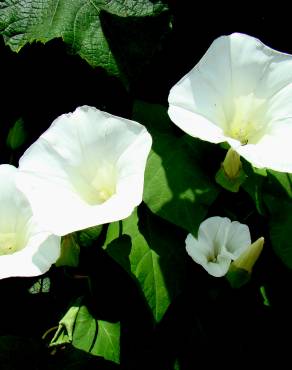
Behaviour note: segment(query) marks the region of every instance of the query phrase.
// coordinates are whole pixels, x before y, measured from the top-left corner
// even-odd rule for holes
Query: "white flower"
[[[21,192],[15,187],[15,179],[17,175],[17,169],[10,165],[4,164],[0,166],[0,279],[9,277],[24,276],[36,276],[45,273],[57,259],[60,253],[60,238],[48,232],[39,226],[33,216],[29,202]]]
[[[292,147],[291,143],[292,127],[292,56],[274,50],[266,46],[257,39],[243,34],[233,34],[229,36],[223,36],[216,39],[196,66],[171,89],[169,97],[169,115],[172,121],[187,133],[194,137],[214,143],[227,142],[244,158],[258,168],[270,168],[277,171],[292,172]]]
[[[46,225],[55,235],[63,235],[86,228],[123,219],[129,216],[133,210],[142,200],[145,164],[151,147],[152,140],[150,135],[144,127],[138,123],[103,112],[93,107],[84,106],[78,108],[72,113],[62,115],[55,120],[51,126],[23,155],[19,164],[20,172],[18,186],[26,194],[32,205],[32,209],[42,224]]]
[[[216,277],[220,277],[226,274],[229,268],[231,261],[236,259],[250,246],[251,242],[250,234],[248,226],[235,221],[232,222],[227,218],[215,216],[216,217],[211,217],[202,222],[198,231],[198,236],[196,239],[192,234],[188,234],[186,241],[186,250],[193,260],[199,264],[201,264],[208,273]]]

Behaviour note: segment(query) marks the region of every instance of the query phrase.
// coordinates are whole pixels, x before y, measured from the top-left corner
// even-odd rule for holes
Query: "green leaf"
[[[170,303],[177,295],[181,291],[184,278],[184,244],[185,234],[181,234],[178,229],[172,227],[167,223],[158,217],[150,213],[148,209],[142,210],[139,207],[139,214],[136,209],[133,214],[128,218],[122,221],[121,225],[117,222],[109,225],[106,242],[104,248],[110,256],[120,264],[130,275],[135,277],[146,299],[156,321],[159,321],[163,316]],[[125,247],[126,235],[131,241],[131,245],[130,249]]]
[[[177,138],[177,129],[168,117],[166,108],[162,106],[135,101],[132,118],[137,120],[145,125],[149,130],[153,138],[153,145],[147,163],[145,174],[145,178],[143,199],[152,212],[169,221],[195,234],[199,225],[205,217],[208,211],[209,206],[213,203],[219,193],[219,189],[213,181],[213,173],[209,178],[209,156],[212,161],[217,157],[212,151],[217,149],[212,145],[189,137],[187,134]]]
[[[228,272],[225,276],[225,277],[230,284],[233,289],[237,289],[240,288],[249,282],[251,277],[251,273],[250,275],[246,270],[242,269],[238,269],[234,267],[235,268],[230,268]]]
[[[44,363],[45,359],[45,354],[44,349],[42,345],[43,343],[35,338],[31,338],[23,335],[19,336],[5,335],[7,336],[0,336],[0,368],[4,370],[14,370],[27,368],[31,370],[39,369],[43,368]]]
[[[272,170],[268,170],[268,176],[270,184],[270,192],[274,192],[278,191],[280,195],[287,196],[288,198],[292,198],[292,174],[274,171]]]
[[[223,167],[222,166],[216,174],[215,179],[217,183],[227,190],[233,192],[238,192],[240,188],[240,187],[245,181],[247,177],[243,169],[240,169],[239,173],[235,178],[231,179],[227,176]]]
[[[84,299],[81,297],[76,300],[59,323],[59,327],[55,335],[50,344],[50,346],[56,346],[68,343],[70,343],[76,348],[84,351],[93,355],[100,356],[108,360],[119,363],[120,349],[120,323],[112,323],[100,320],[96,320],[89,312],[86,306],[82,304]]]
[[[178,359],[176,359],[174,365],[174,370],[181,370],[181,367]]]
[[[243,189],[247,192],[254,202],[257,210],[260,215],[265,215],[266,211],[263,200],[263,192],[264,186],[267,181],[267,173],[265,169],[257,169],[247,162],[248,161],[243,160],[243,166],[244,170],[247,175],[247,180],[242,184]]]
[[[62,237],[61,246],[61,252],[60,256],[56,262],[55,264],[57,267],[66,266],[74,267],[78,266],[79,260],[80,249],[79,245],[76,240],[76,237],[74,233],[72,233]]]
[[[96,242],[102,231],[103,227],[103,225],[97,225],[99,226],[95,226],[76,232],[76,235],[79,245],[83,247],[89,247],[94,243]]]
[[[62,0],[5,0],[0,3],[0,31],[4,38],[6,44],[10,46],[13,51],[18,51],[25,45],[34,41],[40,41],[44,43],[55,38],[62,38],[64,42],[68,45],[72,53],[77,53],[93,67],[99,66],[105,68],[109,73],[117,75],[119,71],[117,63],[104,33],[103,24],[101,20],[103,12],[120,17],[144,17],[158,14],[167,8],[159,1],[154,3],[149,0],[126,0],[122,1],[118,0],[107,1],[91,0],[76,0],[72,1]]]
[[[45,293],[49,293],[51,284],[50,279],[49,277],[41,277],[43,278],[39,278],[28,290],[30,294],[36,294]]]
[[[11,129],[9,131],[6,142],[6,145],[13,150],[14,150],[20,147],[25,141],[27,137],[27,134],[24,128],[24,123],[22,118],[19,118],[15,123]]]
[[[287,266],[292,269],[292,203],[279,198],[268,194],[264,194],[264,200],[270,213],[270,221],[269,226],[271,242],[274,250],[281,259],[283,263]]]

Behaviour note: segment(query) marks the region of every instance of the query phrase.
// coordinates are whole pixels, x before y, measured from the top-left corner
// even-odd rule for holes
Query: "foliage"
[[[228,10],[221,16],[212,10],[223,26],[213,26],[209,3],[202,13],[185,2],[146,0],[89,0],[66,1],[62,0],[2,0],[0,4],[0,72],[3,80],[0,117],[0,162],[17,165],[22,154],[51,123],[59,115],[84,104],[92,105],[116,115],[135,120],[146,126],[154,140],[145,171],[143,201],[127,219],[79,231],[63,238],[63,253],[58,263],[45,275],[33,278],[12,278],[0,280],[1,303],[0,312],[0,369],[105,369],[139,369],[184,370],[217,366],[228,346],[227,362],[247,367],[256,360],[268,365],[274,358],[289,363],[289,341],[285,340],[291,330],[292,238],[292,175],[269,170],[258,170],[242,159],[244,177],[237,183],[221,187],[214,179],[226,155],[226,148],[187,136],[173,124],[167,114],[167,98],[169,90],[203,55],[213,38],[238,28],[251,33],[258,27],[258,36],[287,52],[292,52],[291,41],[283,42],[278,26],[264,14],[251,13],[238,15],[232,20]],[[233,284],[248,283],[234,290],[226,280],[211,277],[190,259],[185,250],[185,240],[188,233],[196,234],[201,222],[211,216],[229,217],[249,226],[253,241],[262,236],[266,239],[263,252],[250,275]],[[206,17],[210,32],[203,31],[197,20]],[[271,39],[269,28],[279,33]],[[230,187],[237,192],[229,192]]]

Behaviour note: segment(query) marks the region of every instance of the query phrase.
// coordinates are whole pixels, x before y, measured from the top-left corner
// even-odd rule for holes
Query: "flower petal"
[[[249,230],[247,226],[236,221],[232,222],[227,218],[216,216],[209,218],[202,222],[199,228],[197,240],[190,233],[186,239],[186,248],[187,252],[195,262],[202,265],[207,272],[212,275],[218,277],[225,275],[229,268],[231,261],[235,259],[243,252],[244,252],[251,243],[250,234]]]
[[[213,262],[208,259],[208,255],[210,252],[212,253],[210,246],[204,241],[195,239],[191,234],[188,234],[186,241],[186,248],[187,252],[194,261],[202,266],[209,274],[213,276],[218,277],[224,276],[227,272],[229,268],[231,262],[231,258],[226,255],[219,255],[216,260],[216,262]]]
[[[215,143],[225,141],[223,130],[223,125],[229,112],[225,111],[230,109],[229,104],[231,96],[231,71],[229,47],[229,42],[227,37],[221,37],[214,41],[206,53],[195,67],[185,76],[170,90],[169,99],[169,115],[172,121],[183,130],[192,136]]]
[[[38,225],[34,217],[29,203],[26,197],[16,187],[15,182],[18,172],[16,168],[10,165],[0,165],[0,279],[16,276],[35,276],[45,273],[57,259],[60,253],[60,238],[47,232]]]
[[[241,155],[255,166],[261,168],[265,167],[284,172],[292,172],[292,150],[288,139],[291,135],[292,117],[292,107],[290,103],[292,98],[292,56],[272,49],[265,45],[257,39],[246,35],[236,33],[229,36],[220,37],[214,41],[206,53],[195,67],[172,88],[169,95],[169,114],[174,123],[190,135],[215,143],[226,141]]]
[[[54,234],[64,235],[77,230],[126,218],[142,200],[145,165],[152,141],[151,137],[145,128],[136,122],[114,116],[91,107],[84,106],[76,109],[73,113],[61,116],[55,120],[51,126],[24,154],[20,160],[20,172],[17,183],[19,187],[27,196],[32,204],[32,208],[40,222],[48,227]]]
[[[21,250],[12,254],[0,256],[0,279],[11,277],[22,277],[37,276],[43,274],[48,271],[52,264],[56,262],[60,254],[60,237],[44,232],[43,232],[31,237],[27,246]]]
[[[216,256],[220,254],[222,250],[222,248],[226,245],[228,236],[229,230],[231,226],[231,221],[227,218],[216,216],[209,218],[202,222],[199,228],[198,237],[198,241],[204,240],[206,244],[214,246],[212,248]]]
[[[256,145],[252,144],[238,147],[236,150],[241,156],[258,168],[268,168],[282,172],[292,172],[292,148],[291,144],[292,130],[292,120],[288,117],[287,119],[274,123],[270,134],[265,135]]]
[[[228,235],[225,247],[226,251],[228,252],[231,259],[235,259],[240,256],[242,252],[243,252],[248,248],[251,243],[250,231],[249,230],[248,226],[244,224],[242,224],[236,221],[232,221],[230,226],[229,228]]]

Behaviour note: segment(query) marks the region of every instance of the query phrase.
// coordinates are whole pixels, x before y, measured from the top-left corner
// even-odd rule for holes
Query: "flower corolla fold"
[[[249,229],[247,225],[231,220],[225,217],[214,216],[207,219],[200,224],[197,237],[196,239],[192,234],[188,234],[186,241],[186,248],[187,252],[194,261],[199,264],[211,275],[218,277],[224,276],[228,272],[231,261],[236,259],[251,245],[251,239]]]
[[[282,172],[292,172],[292,147],[291,143],[292,131],[292,55],[279,52],[265,45],[256,38],[243,34],[235,33],[228,36],[222,36],[214,41],[197,65],[170,90],[169,99],[169,116],[174,123],[191,136],[213,143],[227,142],[241,156],[258,168],[268,168]]]
[[[18,171],[13,165],[3,164],[0,167],[0,279],[11,277],[21,277],[38,276],[48,271],[52,264],[56,262],[60,254],[60,237],[52,234],[42,227],[34,216],[30,205],[27,199],[22,192],[20,192],[16,186],[16,182]]]
[[[83,106],[78,108],[72,113],[60,115],[52,124],[28,149],[21,158],[19,164],[20,173],[17,185],[27,196],[38,219],[55,234],[62,236],[78,230],[123,219],[129,216],[133,210],[142,200],[145,166],[152,142],[151,137],[145,127],[136,122],[109,114],[89,106]]]

